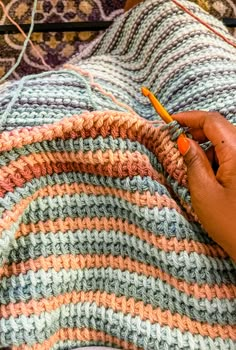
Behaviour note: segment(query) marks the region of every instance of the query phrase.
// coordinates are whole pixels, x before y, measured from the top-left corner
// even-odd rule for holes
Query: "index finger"
[[[207,139],[210,140],[215,147],[220,144],[224,144],[226,140],[230,140],[231,145],[233,142],[236,148],[236,128],[220,114],[217,112],[193,111],[189,112],[184,112],[174,115],[173,114],[173,119],[179,122],[183,126],[190,127],[190,128],[202,130]]]

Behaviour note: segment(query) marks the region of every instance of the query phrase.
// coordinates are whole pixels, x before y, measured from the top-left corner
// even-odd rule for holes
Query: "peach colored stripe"
[[[30,233],[46,232],[52,232],[56,234],[58,231],[65,232],[69,230],[74,231],[79,229],[81,230],[86,229],[93,230],[95,229],[99,231],[106,230],[106,231],[113,230],[124,232],[125,234],[132,235],[139,238],[144,241],[145,241],[166,252],[173,251],[177,253],[184,251],[188,253],[194,252],[210,256],[222,258],[226,258],[227,256],[223,249],[217,245],[212,245],[185,239],[179,240],[175,237],[169,238],[162,236],[157,236],[154,234],[141,228],[134,224],[130,224],[127,220],[111,218],[88,218],[90,217],[82,218],[69,218],[69,217],[64,220],[60,219],[60,218],[54,221],[49,220],[45,221],[40,221],[37,223],[31,223],[27,225],[21,223],[18,230],[15,235],[16,239],[22,236],[26,236]],[[20,211],[25,209],[22,202],[22,207],[18,208],[19,214],[14,216],[17,217],[21,215]],[[6,213],[4,214],[8,219],[7,224],[10,220],[11,212],[9,212],[8,217]]]
[[[132,260],[128,257],[124,258],[120,256],[118,258],[111,255],[79,255],[75,256],[69,254],[56,257],[54,256],[50,256],[46,258],[40,257],[35,260],[31,259],[25,262],[17,263],[19,264],[14,263],[8,266],[6,265],[0,268],[0,277],[18,276],[20,274],[25,274],[29,271],[33,271],[35,272],[41,269],[47,271],[52,267],[57,273],[62,269],[68,270],[73,269],[74,270],[88,268],[106,268],[119,269],[122,271],[128,271],[131,273],[135,272],[136,273],[162,280],[175,288],[181,292],[198,299],[202,298],[210,300],[217,298],[221,299],[226,298],[230,300],[234,299],[236,296],[236,287],[232,284],[227,285],[223,284],[219,286],[217,284],[212,286],[207,284],[199,285],[196,282],[191,284],[180,280],[159,269],[147,264]],[[13,310],[9,309],[10,306],[0,305],[0,313],[5,317],[9,317]],[[14,309],[14,315],[17,316],[17,307],[15,304]],[[19,309],[19,315],[22,313],[21,309]]]
[[[112,155],[113,159],[112,163],[106,168],[101,159],[99,161],[99,156],[97,153],[97,163],[93,173],[97,173],[101,175],[120,176],[118,177],[126,176],[143,175],[152,176],[159,182],[161,177],[151,166],[148,162],[147,157],[142,157],[139,153],[131,155],[128,151],[126,156],[119,151]],[[33,155],[29,156],[27,160],[32,158],[33,160],[30,165],[24,164],[23,166],[27,170],[27,174],[24,174],[24,177],[20,179],[20,182],[15,180],[11,182],[11,178],[19,178],[19,174],[22,168],[20,165],[23,158],[14,163],[18,163],[16,167],[12,164],[4,168],[8,169],[7,179],[8,183],[2,191],[1,195],[3,196],[3,192],[9,191],[13,191],[15,185],[22,186],[24,182],[35,176],[38,177],[44,172],[45,174],[45,164],[43,158],[47,157],[47,162],[49,159],[44,153],[41,158],[38,156],[43,165],[40,168],[40,174],[37,173],[36,166],[40,164],[35,160]],[[36,198],[37,192],[32,196],[22,200],[15,211],[11,210],[5,211],[2,218],[0,220],[0,230],[9,229],[11,224],[17,220],[23,213],[30,200]],[[75,157],[78,156],[78,161],[84,160],[86,162],[91,161],[90,157],[93,152],[88,152],[85,154],[79,152]],[[62,155],[60,153],[57,160],[56,155],[53,155],[55,164],[59,161]],[[0,184],[6,180],[0,178]],[[73,161],[78,165],[75,158]],[[144,160],[139,163],[138,159]],[[108,155],[110,157],[110,151]],[[116,163],[116,168],[114,164],[114,163]]]
[[[186,168],[184,164],[183,159],[179,152],[171,141],[168,131],[161,131],[160,127],[156,127],[140,117],[127,113],[115,111],[99,111],[91,113],[87,112],[80,115],[65,119],[50,125],[44,125],[39,127],[27,128],[5,132],[0,135],[0,148],[2,152],[10,150],[15,147],[19,147],[36,142],[41,142],[45,140],[49,141],[58,138],[65,139],[82,137],[83,138],[92,137],[94,138],[100,135],[105,138],[110,135],[115,138],[120,137],[123,139],[128,139],[138,142],[154,153],[167,172],[181,185],[187,187],[187,183]],[[183,203],[189,215],[189,220],[199,221],[193,212],[190,204]],[[12,191],[12,184],[10,183],[8,188],[4,182],[2,187],[8,191]],[[21,182],[20,175],[17,181]],[[41,172],[37,168],[35,172]],[[164,176],[161,182],[164,183]],[[55,163],[53,169],[55,172]]]
[[[142,350],[142,348],[138,347],[131,343],[129,343],[118,338],[110,335],[102,331],[98,331],[91,329],[84,328],[82,329],[66,328],[68,329],[62,329],[57,332],[53,335],[47,340],[40,344],[39,343],[32,346],[23,345],[19,346],[13,346],[11,350],[50,350],[57,342],[62,341],[79,341],[84,342],[88,341],[107,343],[118,346],[120,349],[129,350]]]
[[[89,184],[81,183],[80,184],[74,183],[71,184],[56,184],[52,186],[47,186],[38,190],[34,195],[34,198],[41,197],[45,197],[49,195],[52,197],[66,194],[71,195],[83,193],[90,195],[111,195],[125,200],[140,207],[144,207],[153,208],[157,207],[161,210],[163,207],[167,207],[170,209],[174,209],[181,214],[181,210],[174,200],[166,195],[160,195],[157,191],[155,194],[151,194],[150,191],[145,191],[143,194],[137,191],[133,192],[126,190],[119,189],[111,187],[106,187],[98,185]],[[20,201],[17,205],[21,203]]]
[[[67,184],[58,184],[51,186],[47,186],[38,190],[32,195],[23,199],[15,205],[13,206],[11,210],[6,210],[2,215],[2,219],[0,219],[0,227],[4,228],[6,229],[10,227],[10,221],[8,221],[6,227],[5,218],[15,217],[12,222],[17,218],[22,215],[29,204],[34,200],[40,197],[42,198],[48,196],[53,197],[59,195],[71,195],[83,193],[87,194],[102,195],[110,195],[115,196],[142,207],[144,206],[150,208],[158,207],[160,209],[164,207],[167,207],[171,209],[174,209],[181,214],[181,211],[174,200],[170,198],[165,195],[160,195],[156,192],[153,196],[148,190],[144,194],[140,194],[138,191],[134,192],[125,191],[120,189],[106,187],[93,185],[81,184],[74,183],[69,185]]]
[[[165,184],[165,179],[163,175],[157,172],[151,165],[148,157],[137,152],[132,152],[127,151],[123,153],[119,150],[114,153],[110,150],[103,152],[100,150],[96,152],[89,151],[85,153],[81,151],[76,152],[46,152],[38,154],[31,154],[27,156],[21,156],[15,161],[10,162],[8,165],[1,168],[0,179],[0,183],[2,188],[0,192],[0,196],[4,195],[7,190],[13,192],[16,186],[22,186],[26,182],[45,173],[54,171],[54,166],[57,166],[58,163],[62,165],[70,164],[71,165],[76,164],[78,170],[86,170],[86,172],[104,176],[117,177],[123,178],[128,176],[132,177],[137,175],[144,176],[149,176],[155,180]]]
[[[142,229],[134,224],[130,224],[127,220],[102,217],[104,218],[91,218],[87,217],[83,218],[69,218],[69,217],[64,220],[60,219],[60,218],[54,221],[48,220],[44,222],[40,221],[34,224],[33,223],[26,225],[21,223],[18,231],[16,234],[16,238],[27,235],[32,232],[32,233],[45,232],[43,233],[51,232],[56,234],[58,231],[65,232],[69,230],[74,231],[79,229],[81,230],[86,229],[93,230],[95,229],[99,231],[106,230],[106,231],[113,230],[124,232],[129,235],[133,235],[157,247],[166,251],[174,251],[177,253],[181,251],[194,252],[198,252],[196,253],[222,257],[222,258],[226,257],[226,253],[219,247],[217,245],[213,246],[191,240],[184,239],[180,241],[175,237],[167,239],[165,236],[157,236],[148,231]]]
[[[223,339],[229,339],[236,340],[236,326],[226,325],[223,326],[218,324],[211,325],[207,323],[193,320],[186,316],[183,316],[177,313],[173,314],[168,310],[163,311],[159,308],[153,308],[150,304],[146,305],[141,301],[136,302],[134,298],[118,297],[114,294],[109,294],[106,292],[96,291],[98,292],[89,291],[91,292],[77,292],[73,291],[73,292],[46,299],[40,299],[40,301],[31,300],[26,304],[22,302],[17,304],[21,310],[21,314],[28,316],[31,314],[38,315],[44,312],[50,312],[59,308],[63,305],[82,303],[88,302],[91,303],[95,302],[98,307],[110,308],[115,312],[122,312],[124,315],[129,314],[133,317],[140,317],[142,321],[149,321],[153,324],[157,323],[163,326],[168,326],[172,329],[177,328],[182,332],[190,332],[195,335],[209,336],[213,339],[220,336]],[[15,308],[16,304],[11,303],[8,308]]]
[[[53,124],[30,128],[30,130],[26,128],[7,132],[3,132],[0,136],[0,148],[2,152],[10,150],[15,147],[21,147],[24,145],[36,142],[41,142],[45,140],[49,141],[58,138],[67,139],[72,138],[72,139],[81,137],[84,138],[91,137],[95,138],[98,136],[106,137],[110,135],[115,138],[120,137],[123,139],[129,139],[132,141],[136,141],[142,144],[155,154],[161,163],[163,163],[166,170],[170,172],[172,177],[185,186],[187,185],[186,170],[183,164],[183,159],[179,152],[171,141],[168,131],[161,131],[160,127],[156,127],[152,125],[145,120],[132,114],[115,111],[98,111],[93,113],[85,112],[79,116],[75,116],[61,120]],[[173,167],[173,161],[177,167]]]
[[[99,135],[106,138],[109,134],[115,138],[119,137],[132,139],[137,141],[137,139],[148,141],[149,137],[153,138],[154,135],[159,136],[160,131],[150,124],[147,123],[145,119],[142,120],[129,113],[114,111],[98,111],[90,113],[86,112],[80,115],[76,115],[70,118],[66,118],[52,124],[33,127],[29,129],[25,128],[19,130],[5,131],[0,135],[0,148],[2,152],[11,150],[13,148],[18,148],[30,143],[41,142],[45,140],[49,141],[58,138],[68,139],[71,138],[87,138],[89,135],[95,138]]]

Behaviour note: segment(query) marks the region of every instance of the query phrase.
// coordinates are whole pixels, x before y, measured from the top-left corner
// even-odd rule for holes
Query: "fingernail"
[[[185,135],[180,135],[177,141],[177,145],[180,153],[184,156],[186,155],[190,148],[190,143],[188,139]]]

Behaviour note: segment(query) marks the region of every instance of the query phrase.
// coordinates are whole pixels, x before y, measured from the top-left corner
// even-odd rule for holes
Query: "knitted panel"
[[[189,349],[236,349],[236,266],[223,250],[206,235],[193,212],[187,184],[186,168],[170,131],[158,120],[153,124],[148,119],[157,119],[151,107],[140,93],[140,85],[146,85],[157,93],[170,112],[192,109],[219,110],[230,122],[235,123],[236,93],[236,77],[235,50],[180,10],[169,1],[148,0],[121,18],[82,55],[76,57],[62,70],[24,78],[17,82],[9,82],[1,87],[0,103],[2,132],[0,140],[0,344],[18,350],[71,349],[90,345],[111,346],[123,349]],[[183,1],[186,6],[227,35],[221,24],[194,5]]]

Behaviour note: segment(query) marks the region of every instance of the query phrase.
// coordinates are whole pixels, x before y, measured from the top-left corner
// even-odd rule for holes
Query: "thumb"
[[[184,156],[184,160],[187,167],[188,181],[191,194],[195,197],[206,197],[206,192],[216,184],[216,178],[210,163],[206,155],[199,145],[194,141],[188,138],[184,135],[180,135],[177,142],[178,148],[180,153]]]

